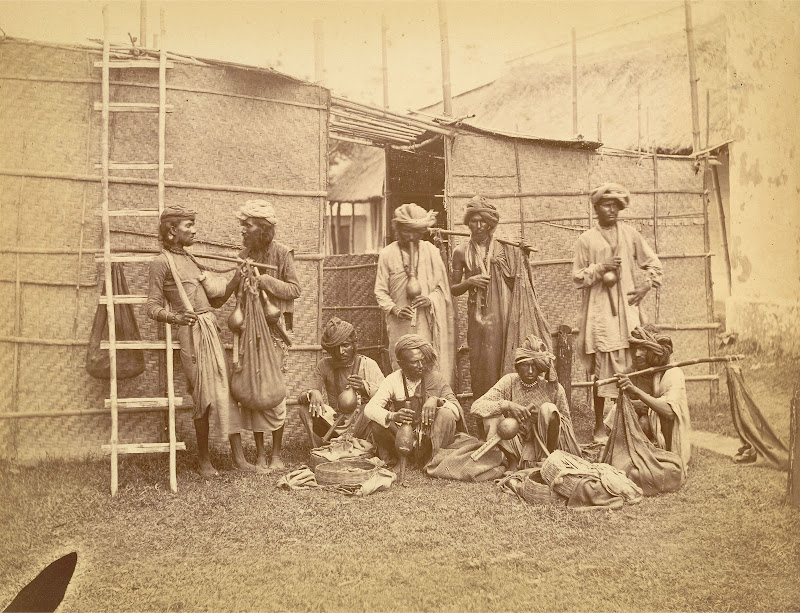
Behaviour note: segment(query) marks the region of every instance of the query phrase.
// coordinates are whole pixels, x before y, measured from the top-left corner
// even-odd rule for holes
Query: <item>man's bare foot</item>
[[[198,472],[202,478],[212,478],[219,475],[217,470],[213,466],[210,462],[204,462],[199,464],[198,468]]]
[[[285,464],[279,456],[273,456],[269,464],[269,469],[274,470],[279,470],[285,468]]]
[[[260,473],[265,474],[272,472],[272,468],[268,467],[267,462],[266,456],[258,456],[256,459],[255,465],[256,472]]]
[[[593,443],[605,444],[608,440],[609,436],[608,431],[605,425],[601,424],[600,426],[595,428],[593,435]]]
[[[256,472],[257,468],[252,464],[251,464],[242,458],[241,460],[233,459],[232,464],[232,469],[235,470],[245,472]]]

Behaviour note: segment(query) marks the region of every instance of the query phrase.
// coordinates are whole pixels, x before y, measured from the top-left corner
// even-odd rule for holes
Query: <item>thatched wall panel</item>
[[[521,192],[537,191],[542,192],[564,192],[584,190],[588,187],[586,181],[592,154],[586,151],[543,146],[518,140],[517,146],[520,174]],[[509,171],[516,176],[516,162],[512,159]]]
[[[516,185],[516,166],[513,145],[509,140],[487,137],[470,134],[462,134],[454,140],[451,152],[449,171],[454,184],[462,185],[462,178],[478,175],[489,177],[504,177],[512,179]],[[452,192],[467,192],[470,190],[460,188]]]
[[[652,190],[654,184],[652,158],[637,158],[632,156],[602,155],[592,157],[589,179],[586,185],[590,189],[602,183],[609,182],[620,183],[631,191]]]
[[[699,191],[703,189],[703,177],[702,170],[696,173],[693,165],[685,160],[670,158],[659,157],[657,158],[659,188],[669,190],[694,190]],[[695,196],[698,200],[700,196]]]
[[[704,253],[704,232],[701,220],[691,219],[693,220],[679,220],[688,223],[677,225],[664,225],[659,222],[658,232],[659,244],[659,252],[666,254],[697,254]],[[696,259],[699,272],[703,270],[703,259]],[[670,265],[674,258],[667,258],[662,263],[665,267]]]
[[[10,76],[27,77],[36,76],[54,78],[88,78],[94,58],[90,58],[86,50],[80,49],[59,48],[49,47],[12,40],[5,40],[0,48],[0,64],[6,67]]]
[[[707,321],[706,289],[703,264],[703,260],[699,258],[689,259],[670,259],[664,267],[664,272],[661,292],[660,321],[672,323],[702,323]]]
[[[687,218],[703,223],[703,205],[701,196],[694,194],[658,194],[658,210],[659,216],[688,216]],[[669,220],[671,224],[674,221]]]
[[[71,84],[36,83],[17,81],[4,81],[0,98],[0,114],[3,118],[0,129],[3,146],[0,150],[0,166],[5,167],[84,173],[86,169],[87,149],[89,137],[89,125],[92,103],[86,86]]]

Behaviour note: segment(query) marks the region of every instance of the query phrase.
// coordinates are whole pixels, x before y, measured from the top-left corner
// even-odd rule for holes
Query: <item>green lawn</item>
[[[109,470],[107,461],[66,462],[50,461],[31,468],[0,463],[3,503],[0,512],[0,607],[5,607],[19,588],[56,557],[75,549],[79,564],[60,611],[253,611],[800,611],[800,510],[785,507],[786,474],[763,467],[735,465],[726,457],[695,449],[688,481],[680,492],[649,499],[617,512],[576,513],[568,510],[528,505],[500,492],[493,484],[470,484],[431,480],[412,470],[406,486],[359,500],[328,491],[286,492],[275,488],[278,475],[254,476],[223,471],[218,479],[203,481],[192,472],[192,455],[179,453],[179,493],[168,492],[165,457],[127,457],[121,462],[119,495],[108,496]],[[767,379],[782,383],[776,387],[756,377],[752,385],[775,395],[791,391],[792,377],[768,372]],[[286,449],[290,466],[302,464],[307,450],[298,443]],[[695,423],[711,424],[724,407],[696,413]],[[776,420],[789,412],[775,403]]]

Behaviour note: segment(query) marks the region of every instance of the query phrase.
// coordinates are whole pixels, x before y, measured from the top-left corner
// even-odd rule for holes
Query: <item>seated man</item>
[[[689,440],[690,421],[684,374],[680,368],[671,368],[665,371],[631,377],[626,374],[615,375],[619,382],[619,388],[630,397],[639,417],[639,423],[646,436],[659,448],[674,452],[680,455],[686,468],[690,459],[691,447]],[[648,324],[633,329],[629,341],[632,351],[632,359],[634,371],[667,364],[673,349],[671,338],[661,333],[653,325]],[[613,415],[609,415],[609,422],[613,424]]]
[[[308,434],[312,447],[318,447],[324,444],[323,438],[335,422],[339,396],[346,387],[351,387],[358,395],[358,407],[354,413],[336,428],[330,438],[336,438],[349,429],[349,433],[357,438],[366,439],[370,432],[369,421],[360,409],[365,401],[373,396],[384,379],[383,373],[375,361],[361,354],[357,354],[356,333],[353,325],[333,316],[325,326],[320,343],[330,356],[323,358],[316,366],[315,387],[301,395],[301,403],[298,407],[299,416]]]
[[[520,423],[519,433],[510,440],[501,442],[499,446],[509,460],[509,471],[524,468],[541,461],[553,450],[560,449],[581,457],[580,448],[575,437],[565,391],[556,378],[553,355],[548,352],[543,342],[534,335],[529,335],[515,353],[515,373],[506,374],[482,396],[473,402],[470,412],[482,418],[487,429],[487,439],[495,435],[499,422],[505,417],[512,417]]]
[[[457,427],[464,428],[463,411],[454,393],[442,374],[434,369],[437,357],[431,343],[414,334],[406,334],[399,338],[395,347],[396,358],[400,368],[387,376],[365,408],[365,414],[372,422],[372,428],[379,456],[390,464],[397,459],[394,443],[397,428],[406,423],[413,423],[417,440],[421,440],[421,445],[417,445],[416,453],[420,469],[438,450],[451,444],[454,440]],[[386,409],[390,401],[392,406]]]

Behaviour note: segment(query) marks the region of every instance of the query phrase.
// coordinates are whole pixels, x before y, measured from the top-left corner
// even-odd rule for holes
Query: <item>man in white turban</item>
[[[259,287],[266,295],[266,300],[280,309],[282,321],[278,322],[280,328],[293,329],[293,301],[300,296],[301,290],[295,270],[292,249],[274,240],[277,217],[273,205],[264,200],[249,200],[235,213],[242,228],[243,250],[238,257],[267,266],[258,268],[257,282]],[[286,416],[286,403],[285,398],[276,406],[270,409],[256,411],[240,405],[238,411],[231,409],[230,440],[235,463],[240,469],[249,470],[247,462],[244,457],[241,440],[241,430],[249,430],[253,432],[257,452],[256,469],[279,469],[285,467],[281,458],[282,438]],[[269,464],[267,459],[264,441],[264,431],[272,432],[272,449]],[[227,290],[227,295],[238,289],[243,276],[237,271]],[[274,334],[274,342],[279,345],[285,357],[287,347],[284,339]]]
[[[432,344],[438,356],[438,368],[448,384],[452,382],[455,362],[454,315],[450,287],[447,272],[438,249],[431,243],[420,240],[436,220],[436,213],[412,203],[397,207],[392,220],[396,241],[385,247],[379,255],[374,292],[378,303],[385,316],[389,338],[389,352],[393,371],[398,368],[395,350],[397,339],[406,334],[416,334]]]
[[[650,289],[661,285],[662,267],[657,255],[634,227],[616,221],[620,212],[629,205],[630,193],[625,187],[616,183],[605,183],[591,191],[590,196],[597,218],[595,226],[581,235],[576,243],[572,274],[575,287],[583,291],[577,348],[587,370],[602,380],[629,370],[631,363],[629,340],[631,332],[641,324],[639,305]],[[606,398],[618,398],[617,385],[611,384],[596,389],[594,399],[595,423],[594,442],[605,442],[607,436],[603,418]],[[642,281],[636,285],[634,275],[638,267],[645,272]]]

